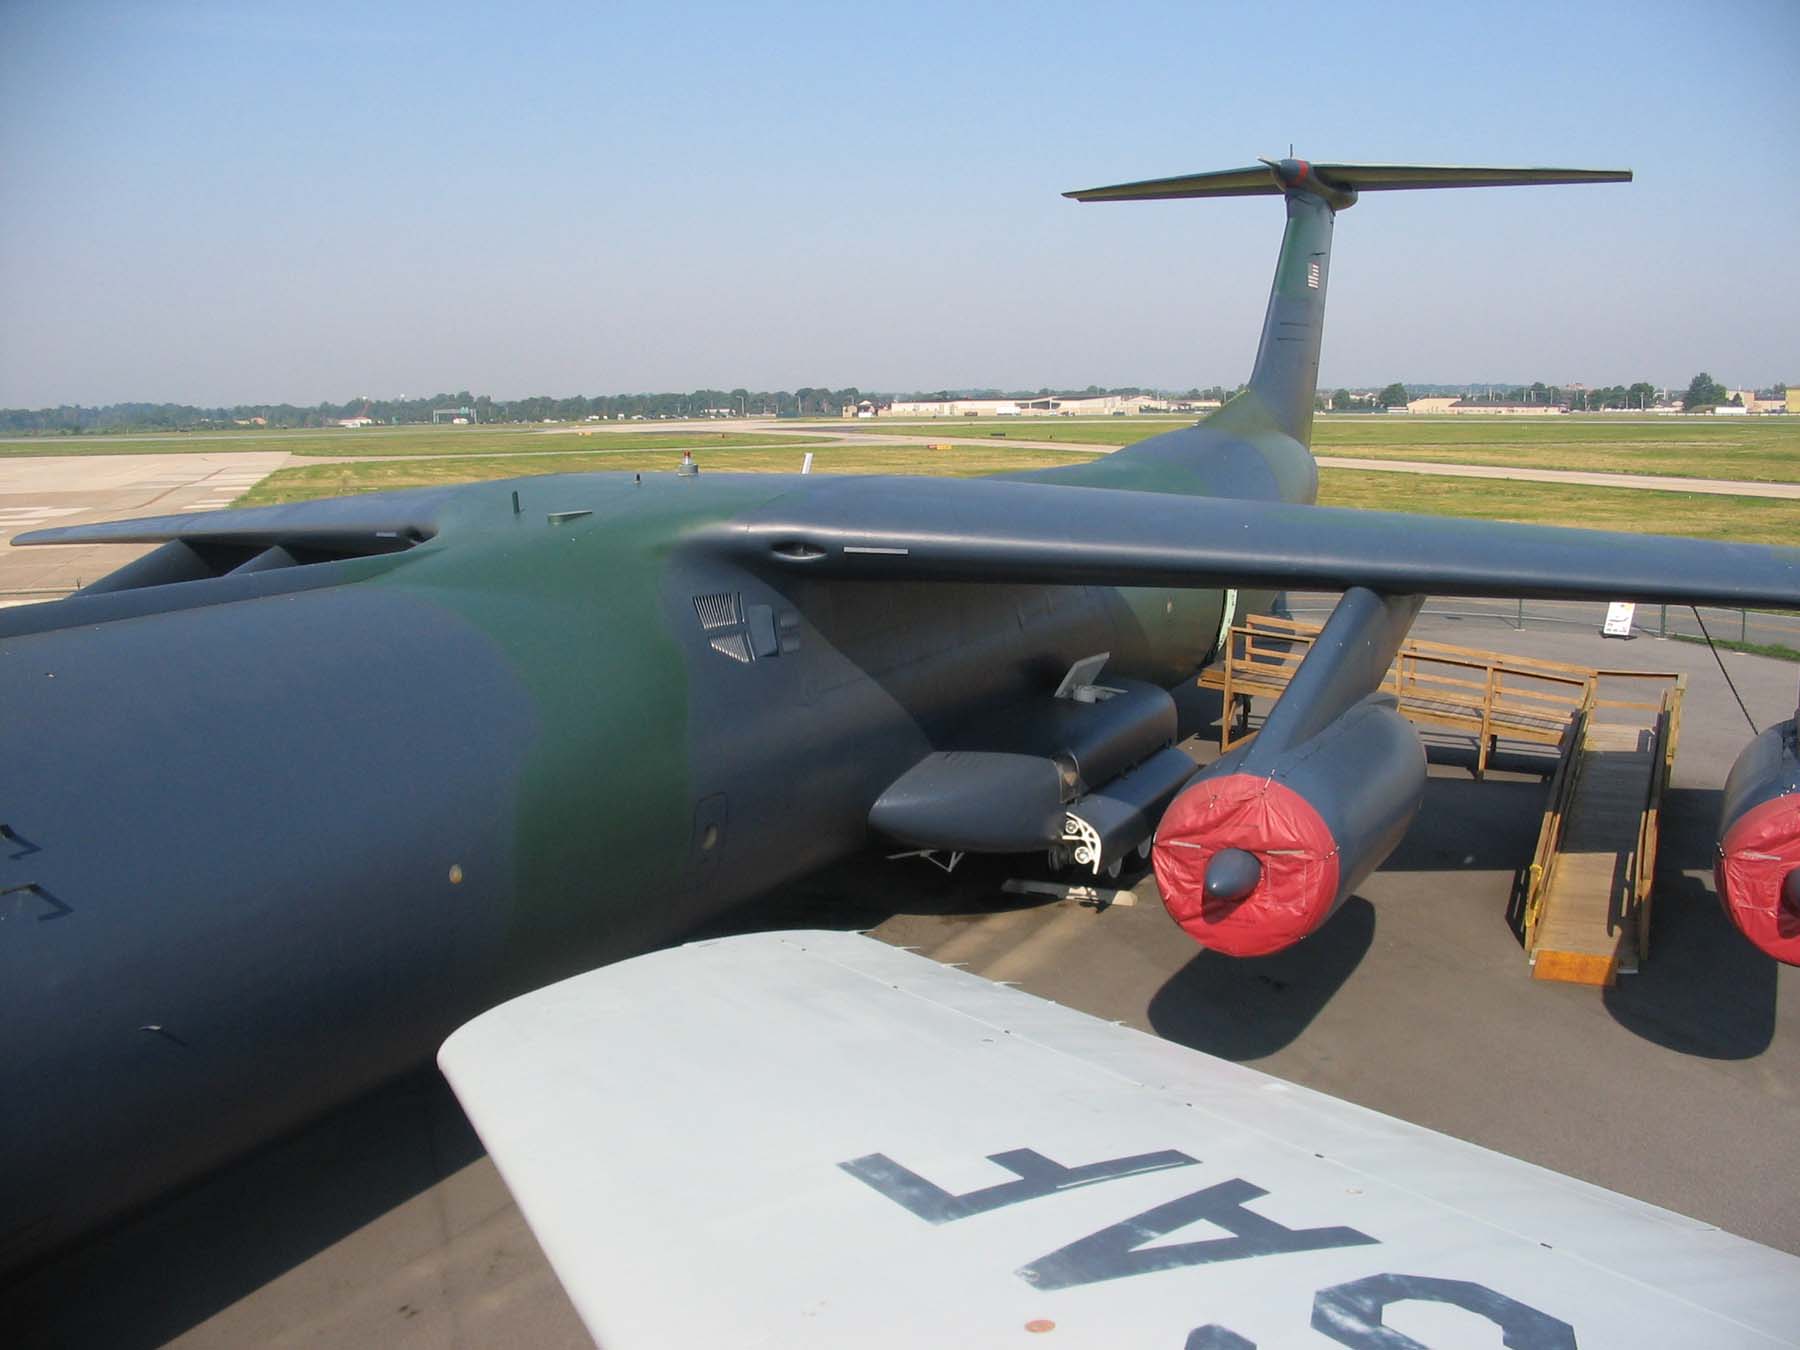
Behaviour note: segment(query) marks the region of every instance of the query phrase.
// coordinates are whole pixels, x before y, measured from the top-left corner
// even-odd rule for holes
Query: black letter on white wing
[[[950,1193],[880,1153],[837,1164],[840,1168],[931,1224],[938,1225],[1067,1190],[1120,1178],[1196,1164],[1197,1160],[1181,1152],[1171,1150],[1108,1160],[1070,1168],[1063,1166],[1028,1148],[988,1155],[990,1161],[1014,1173],[1020,1179],[957,1195]]]
[[[1228,1329],[1216,1324],[1209,1324],[1192,1330],[1185,1342],[1183,1350],[1257,1350],[1256,1344]]]
[[[1239,1177],[1156,1207],[1080,1240],[1020,1268],[1016,1273],[1039,1289],[1053,1290],[1156,1271],[1288,1253],[1377,1243],[1375,1239],[1349,1227],[1293,1229],[1243,1208],[1244,1203],[1268,1193]],[[1154,1247],[1143,1244],[1201,1220],[1226,1230],[1234,1236]]]
[[[1439,1302],[1459,1307],[1500,1327],[1507,1350],[1577,1350],[1574,1329],[1568,1324],[1475,1282],[1385,1273],[1322,1290],[1315,1297],[1311,1327],[1352,1350],[1429,1350],[1419,1342],[1382,1323],[1386,1307],[1404,1301]]]

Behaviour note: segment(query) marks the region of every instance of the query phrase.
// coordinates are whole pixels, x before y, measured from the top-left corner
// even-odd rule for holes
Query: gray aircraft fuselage
[[[1047,694],[1076,659],[1110,651],[1109,672],[1172,684],[1195,673],[1218,641],[1223,599],[1217,590],[829,581],[742,568],[689,538],[819,478],[712,475],[583,475],[462,488],[454,549],[432,539],[401,553],[183,585],[239,585],[229,601],[144,609],[143,590],[93,598],[65,624],[8,638],[0,668],[8,794],[1,857],[0,998],[0,1265],[16,1264],[411,1065],[474,1013],[522,990],[673,940],[727,907],[865,846],[871,802],[912,763],[1026,694]],[[1297,442],[1279,472],[1249,443],[1192,428],[1159,438],[1188,453],[1214,445],[1213,476],[1255,496],[1314,481]],[[1139,486],[1154,476],[1155,444],[1109,468]],[[1102,464],[1039,477],[1107,477]]]

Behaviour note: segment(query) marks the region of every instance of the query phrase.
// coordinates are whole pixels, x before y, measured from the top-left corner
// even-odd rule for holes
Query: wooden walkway
[[[1518,918],[1535,978],[1610,986],[1619,974],[1635,972],[1648,950],[1652,882],[1662,796],[1674,762],[1685,678],[1675,673],[1594,669],[1409,638],[1380,688],[1396,697],[1399,711],[1418,725],[1465,733],[1477,739],[1476,778],[1482,777],[1500,739],[1557,747],[1559,755],[1534,856],[1522,874]],[[1225,659],[1202,672],[1199,683],[1222,691],[1221,751],[1247,736],[1251,696],[1280,697],[1321,626],[1254,615],[1232,629]],[[1644,680],[1657,686],[1655,699],[1640,696]],[[1620,684],[1635,685],[1636,697],[1619,697]]]
[[[1559,765],[1533,860],[1527,871],[1522,921],[1526,950],[1535,978],[1611,986],[1620,974],[1634,973],[1649,951],[1652,891],[1663,794],[1671,773],[1678,739],[1683,682],[1678,678],[1666,689],[1652,725],[1596,722],[1584,714],[1570,730],[1573,752]]]
[[[1491,755],[1500,739],[1557,747],[1577,710],[1597,704],[1599,679],[1614,674],[1561,662],[1509,656],[1482,649],[1408,638],[1380,688],[1396,697],[1400,712],[1416,724],[1468,734],[1476,740],[1476,778],[1483,778]],[[1247,734],[1251,696],[1279,697],[1315,639],[1322,625],[1257,614],[1232,628],[1226,658],[1203,670],[1199,683],[1224,693],[1227,715],[1221,718],[1220,747],[1222,752]]]

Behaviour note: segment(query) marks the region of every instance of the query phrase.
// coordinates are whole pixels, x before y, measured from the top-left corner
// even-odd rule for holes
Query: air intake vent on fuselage
[[[709,631],[735,626],[742,622],[739,598],[736,593],[724,592],[694,596],[693,603],[703,629]]]

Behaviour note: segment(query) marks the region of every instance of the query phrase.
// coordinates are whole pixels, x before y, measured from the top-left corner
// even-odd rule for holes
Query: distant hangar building
[[[896,400],[881,411],[890,416],[1016,416],[1030,414],[1041,415],[1090,416],[1127,415],[1150,411],[1165,411],[1167,406],[1165,399],[1144,395],[1050,395],[1031,398],[1005,399],[960,398],[929,400]]]
[[[1405,407],[1409,414],[1452,415],[1470,414],[1481,415],[1541,416],[1566,414],[1568,410],[1565,406],[1547,403],[1515,403],[1469,402],[1457,397],[1435,396],[1410,400]]]

